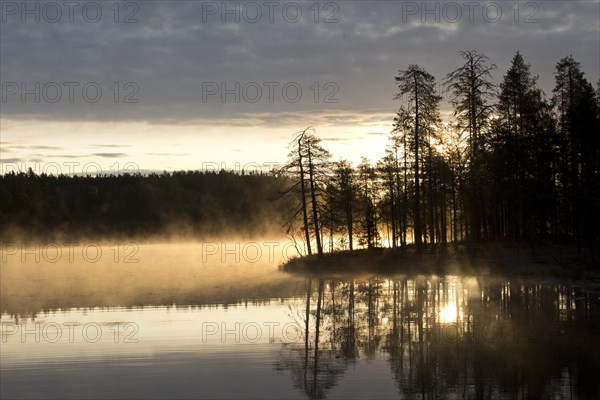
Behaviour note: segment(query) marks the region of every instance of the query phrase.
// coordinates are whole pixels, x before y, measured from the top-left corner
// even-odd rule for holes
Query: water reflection
[[[1,267],[0,302],[2,306],[1,397],[57,398],[108,397],[129,398],[391,398],[600,398],[600,343],[600,288],[598,284],[549,280],[525,280],[454,276],[417,276],[321,279],[284,274],[274,263],[233,263],[229,261],[204,265],[196,246],[154,246],[141,247],[140,264],[99,263],[95,264],[6,263]],[[41,325],[41,340],[35,341],[36,332],[21,335],[25,328],[32,329],[36,322]],[[57,326],[63,327],[63,338],[53,342]],[[132,327],[136,327],[135,342],[125,341]],[[89,339],[99,327],[104,334],[97,341]],[[73,342],[68,326],[75,326]],[[121,336],[115,336],[115,328],[121,326]],[[253,332],[263,329],[258,338]],[[82,331],[90,323],[91,331]]]
[[[361,359],[370,359],[384,353],[401,398],[596,398],[600,395],[597,377],[600,365],[599,322],[600,313],[599,290],[551,282],[524,282],[494,281],[455,277],[418,277],[414,278],[334,281],[319,279],[307,279],[303,345],[284,343],[276,368],[292,371],[294,385],[310,399],[326,398],[348,368]]]

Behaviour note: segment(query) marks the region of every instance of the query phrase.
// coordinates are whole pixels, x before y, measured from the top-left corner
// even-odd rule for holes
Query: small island
[[[404,273],[544,275],[579,278],[597,276],[600,264],[597,250],[600,246],[600,186],[598,176],[600,157],[597,132],[600,127],[600,100],[577,63],[570,55],[556,63],[554,96],[547,100],[529,65],[518,51],[499,85],[493,82],[492,73],[496,68],[485,55],[476,51],[462,51],[460,55],[464,64],[444,77],[441,87],[454,111],[452,120],[442,122],[440,104],[443,99],[434,76],[418,65],[410,65],[395,76],[399,105],[384,157],[375,163],[364,157],[355,168],[347,160],[333,161],[312,127],[297,133],[289,145],[288,164],[281,170],[293,183],[281,196],[294,204],[287,223],[287,232],[302,257],[288,261],[281,268],[286,271],[303,271],[325,273]]]

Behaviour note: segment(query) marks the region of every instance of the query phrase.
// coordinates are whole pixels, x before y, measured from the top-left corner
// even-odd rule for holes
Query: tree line
[[[97,176],[37,175],[31,169],[27,172],[10,172],[0,177],[0,231],[4,240],[21,235],[29,238],[62,237],[135,237],[152,236],[221,235],[252,236],[279,233],[288,207],[285,203],[277,201],[278,194],[290,185],[286,177],[263,172],[241,173],[221,170],[217,172],[193,171],[182,171],[167,173],[107,175]]]
[[[494,83],[493,75],[497,67],[483,54],[476,51],[464,51],[459,54],[462,64],[442,78],[442,89],[449,97],[453,112],[452,121],[443,121],[440,115],[441,94],[436,91],[436,78],[419,65],[410,65],[394,77],[398,89],[396,97],[401,103],[394,119],[384,157],[374,162],[364,158],[356,167],[344,160],[332,162],[330,153],[323,148],[314,129],[308,128],[297,135],[290,144],[291,150],[284,171],[294,182],[284,195],[294,200],[295,205],[287,223],[287,232],[292,238],[301,237],[308,254],[321,254],[326,250],[382,247],[403,248],[412,243],[417,252],[462,242],[473,255],[481,243],[496,241],[527,243],[533,251],[537,243],[552,241],[569,242],[592,252],[600,243],[600,81],[595,91],[576,60],[568,56],[557,62],[554,74],[555,86],[549,99],[537,85],[538,77],[518,51],[499,84]]]

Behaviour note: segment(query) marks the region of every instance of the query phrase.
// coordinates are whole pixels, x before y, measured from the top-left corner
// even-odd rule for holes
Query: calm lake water
[[[546,279],[512,279],[477,276],[347,276],[311,278],[279,272],[278,267],[291,250],[279,242],[253,243],[110,244],[99,247],[86,244],[58,248],[5,246],[2,255],[0,303],[2,311],[1,398],[301,398],[431,398],[517,398],[585,399],[600,398],[600,284]]]

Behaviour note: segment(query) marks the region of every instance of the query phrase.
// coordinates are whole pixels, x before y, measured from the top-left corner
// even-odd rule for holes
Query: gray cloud
[[[187,124],[193,121],[241,126],[256,125],[314,125],[301,122],[307,120],[329,125],[361,124],[380,121],[382,113],[393,113],[399,103],[392,100],[395,92],[394,77],[397,70],[415,62],[426,67],[439,79],[462,63],[457,51],[475,48],[485,53],[499,66],[494,78],[499,82],[516,50],[520,50],[540,78],[539,82],[548,94],[552,90],[554,65],[563,56],[571,54],[581,62],[591,82],[597,82],[600,67],[598,54],[599,38],[598,2],[549,1],[531,2],[537,9],[511,9],[512,2],[501,2],[501,18],[493,24],[481,11],[487,3],[481,2],[471,23],[463,6],[460,22],[449,22],[453,14],[443,13],[444,2],[426,2],[431,7],[440,7],[440,21],[421,22],[422,14],[408,15],[405,2],[375,1],[338,2],[337,23],[314,23],[307,2],[301,22],[288,24],[277,12],[273,24],[264,17],[257,23],[222,23],[216,16],[202,21],[202,2],[139,1],[138,24],[113,23],[111,10],[105,10],[105,17],[96,24],[85,22],[80,16],[71,24],[64,19],[59,23],[20,23],[17,16],[1,24],[2,61],[0,67],[3,83],[41,83],[42,101],[36,103],[29,94],[24,103],[16,96],[9,96],[2,108],[2,117],[48,120],[143,121],[154,123]],[[73,103],[67,101],[68,93],[64,86],[61,100],[54,104],[44,101],[43,86],[51,83],[78,82]],[[230,88],[240,83],[240,102],[236,103],[230,94],[222,104],[219,94],[202,99],[203,82],[225,83]],[[284,99],[282,88],[286,83],[297,83],[303,91],[298,103]],[[96,83],[103,92],[96,104],[83,98],[82,88],[86,83]],[[262,98],[255,103],[246,101],[253,87],[247,86],[246,98],[241,88],[254,82],[263,88]],[[273,103],[269,101],[265,82],[277,82]],[[48,86],[46,96],[53,96],[52,87]],[[123,102],[127,96],[138,103]],[[330,13],[322,9],[321,20]],[[327,96],[337,103],[325,103]]]
[[[39,145],[35,145],[33,146],[29,146],[30,149],[37,150],[62,150],[63,148],[64,147],[54,146]]]
[[[72,159],[86,157],[86,155],[74,154],[41,154],[37,153],[39,154],[31,154],[30,156],[39,158],[40,159],[53,158],[68,159]]]
[[[92,154],[92,156],[107,158],[117,158],[126,157],[129,155],[125,153],[94,153],[96,154]]]
[[[18,144],[16,145],[10,145],[8,146],[12,149],[25,150],[63,150],[63,147],[56,146],[38,145],[24,145]]]

